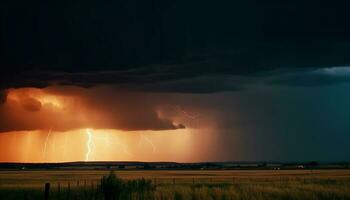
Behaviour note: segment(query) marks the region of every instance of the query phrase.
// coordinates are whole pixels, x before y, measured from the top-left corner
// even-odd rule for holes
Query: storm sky
[[[322,1],[294,1],[256,0],[223,2],[187,1],[132,0],[128,1],[100,2],[96,1],[38,3],[25,1],[2,2],[0,8],[0,52],[0,152],[0,161],[19,161],[32,162],[84,160],[85,135],[79,136],[80,130],[93,129],[97,138],[104,130],[125,139],[121,149],[127,145],[133,156],[128,158],[129,151],[123,157],[98,155],[99,149],[94,149],[94,159],[197,162],[195,161],[347,161],[350,156],[350,34],[350,23],[347,3],[334,3]],[[58,138],[64,134],[82,146],[82,153],[73,158],[56,157],[60,153],[51,153],[48,161],[44,155],[24,155],[21,150],[22,141],[15,142],[14,135],[39,134],[38,139],[28,140],[23,151],[37,151],[38,145],[46,151],[47,133],[53,131]],[[103,152],[110,151],[117,155],[119,151],[108,149]],[[28,141],[35,141],[35,145],[30,145]]]

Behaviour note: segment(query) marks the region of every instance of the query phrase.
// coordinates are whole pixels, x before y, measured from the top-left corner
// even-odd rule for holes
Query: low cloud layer
[[[268,84],[277,85],[296,86],[303,87],[322,86],[338,84],[346,83],[350,83],[350,67],[346,66],[341,67],[333,67],[308,70],[301,71],[289,72],[275,76],[270,77],[266,82]]]
[[[142,92],[165,93],[210,93],[241,90],[263,84],[268,85],[308,86],[320,86],[338,84],[350,82],[350,67],[346,66],[321,68],[286,68],[282,70],[267,70],[244,75],[245,74],[230,74],[207,72],[196,74],[190,74],[191,68],[182,72],[177,71],[177,69],[182,69],[182,66],[175,65],[173,66],[154,66],[122,71],[101,71],[69,73],[67,72],[41,72],[23,73],[17,76],[15,80],[7,82],[2,85],[1,99],[2,103],[6,94],[5,89],[12,88],[32,87],[37,88],[43,88],[51,86],[75,86],[85,88],[90,88],[98,86],[111,86],[115,89],[122,92]]]

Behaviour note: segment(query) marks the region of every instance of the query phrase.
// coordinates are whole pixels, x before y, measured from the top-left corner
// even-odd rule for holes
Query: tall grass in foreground
[[[155,187],[150,180],[143,179],[127,180],[125,181],[119,178],[112,172],[111,172],[109,176],[104,176],[101,181],[101,185],[99,186],[105,200],[112,200],[135,199],[152,199],[153,197],[153,193],[155,189]]]
[[[207,200],[275,200],[279,199],[288,200],[318,200],[339,199],[343,200],[350,199],[350,183],[349,179],[319,179],[315,178],[309,179],[268,179],[261,181],[254,179],[238,179],[234,182],[230,183],[201,183],[197,181],[196,183],[160,184],[156,186],[149,180],[143,179],[125,180],[118,178],[115,174],[111,173],[110,175],[103,177],[98,185],[74,187],[71,188],[63,187],[59,190],[53,186],[50,192],[50,199],[55,200],[78,200],[82,199],[87,200],[149,200]],[[19,199],[32,200],[43,199],[44,196],[43,189],[27,188],[2,188],[0,191],[0,200],[6,200]]]

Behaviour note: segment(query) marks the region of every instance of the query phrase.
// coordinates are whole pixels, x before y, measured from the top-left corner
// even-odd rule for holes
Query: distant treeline
[[[35,169],[77,169],[81,170],[86,169],[90,170],[93,169],[99,170],[97,169],[114,169],[125,170],[140,169],[145,170],[158,169],[160,170],[165,169],[169,170],[170,169],[182,170],[215,169],[229,170],[230,169],[269,169],[273,170],[294,169],[350,169],[350,162],[318,163],[320,162],[311,161],[313,162],[292,162],[288,163],[266,162],[217,162],[195,163],[186,163],[164,162],[80,162],[58,163],[0,163],[0,169],[26,170]]]

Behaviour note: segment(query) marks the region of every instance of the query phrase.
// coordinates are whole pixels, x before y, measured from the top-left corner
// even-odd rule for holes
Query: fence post
[[[68,182],[68,186],[67,191],[68,189],[67,194],[67,200],[71,199],[70,198],[70,182]]]
[[[86,178],[84,181],[84,186],[83,188],[84,192],[84,196],[86,200],[87,198],[87,188],[86,190],[87,185]]]
[[[45,193],[44,198],[45,200],[49,200],[49,193],[50,187],[50,183],[45,183]]]
[[[95,186],[93,191],[94,193],[94,200],[97,200],[98,198],[98,189],[99,185],[100,184],[96,183],[96,188]]]
[[[94,183],[95,182],[91,181],[91,190],[89,199],[93,200],[94,194]]]
[[[23,191],[23,198],[24,200],[28,200],[28,193],[25,191]]]
[[[60,196],[61,188],[60,183],[58,183],[58,193],[57,197],[58,195],[58,200],[60,200]]]

